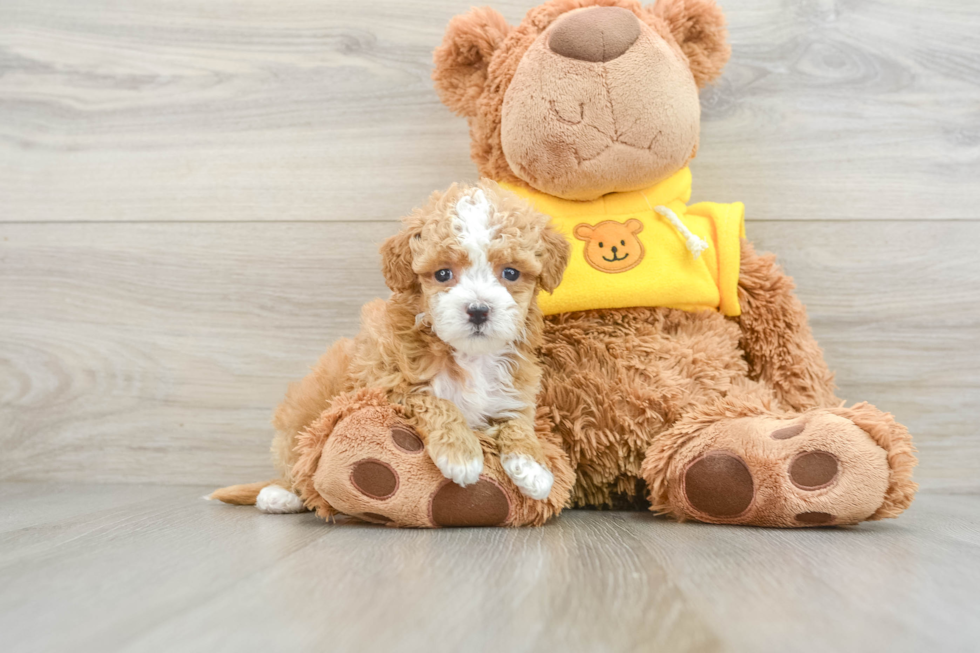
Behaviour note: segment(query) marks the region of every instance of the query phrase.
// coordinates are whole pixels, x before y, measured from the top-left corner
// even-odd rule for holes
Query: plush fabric
[[[646,190],[611,194],[590,202],[575,202],[514,186],[504,186],[525,197],[540,211],[552,217],[555,228],[569,239],[573,252],[561,284],[550,294],[542,293],[537,301],[545,315],[575,311],[643,306],[676,308],[689,311],[718,310],[728,316],[740,315],[737,286],[740,263],[740,238],[744,236],[743,207],[740,203],[725,205],[705,202],[691,207],[685,206],[691,195],[691,177],[689,169],[685,168],[668,179]],[[686,246],[684,237],[660,214],[652,209],[660,204],[672,209],[690,230],[708,243],[710,247],[696,259]]]

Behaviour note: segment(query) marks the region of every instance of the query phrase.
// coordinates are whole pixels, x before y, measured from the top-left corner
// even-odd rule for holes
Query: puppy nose
[[[469,322],[475,325],[481,325],[487,321],[489,312],[490,311],[489,306],[482,304],[472,304],[467,309],[467,313],[469,316]]]
[[[640,35],[640,24],[635,14],[627,9],[619,7],[593,7],[567,14],[556,22],[552,29],[548,44],[552,51],[565,57],[590,62],[608,62],[625,53]]]

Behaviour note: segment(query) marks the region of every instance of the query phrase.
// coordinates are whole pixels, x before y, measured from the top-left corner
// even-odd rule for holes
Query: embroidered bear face
[[[633,268],[641,262],[645,254],[645,249],[637,236],[643,229],[642,221],[635,219],[631,219],[623,223],[608,219],[594,226],[584,223],[577,225],[574,229],[574,236],[578,239],[586,242],[584,253],[587,264],[602,272],[611,273],[623,272]]]

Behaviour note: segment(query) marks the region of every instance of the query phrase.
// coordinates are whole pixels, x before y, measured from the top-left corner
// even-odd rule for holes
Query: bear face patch
[[[586,242],[584,253],[586,261],[590,266],[602,272],[617,273],[632,269],[643,260],[645,253],[643,245],[636,235],[643,231],[642,221],[635,219],[630,219],[623,223],[608,219],[593,226],[586,223],[578,224],[573,231],[575,238]]]

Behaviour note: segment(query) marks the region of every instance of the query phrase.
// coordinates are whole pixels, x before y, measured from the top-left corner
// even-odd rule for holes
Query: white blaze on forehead
[[[475,189],[456,202],[452,225],[459,245],[467,254],[470,263],[458,272],[455,285],[432,297],[431,311],[432,325],[436,335],[459,351],[472,355],[493,353],[520,339],[525,315],[521,308],[496,276],[488,257],[489,249],[498,232],[498,227],[491,225],[495,210],[482,189]],[[488,319],[481,324],[470,323],[469,309],[479,303],[489,309]]]
[[[458,237],[460,244],[467,252],[473,266],[477,267],[488,263],[487,254],[490,244],[498,229],[490,225],[493,208],[482,189],[476,189],[471,196],[465,196],[456,203],[456,216],[453,221],[453,225]]]

